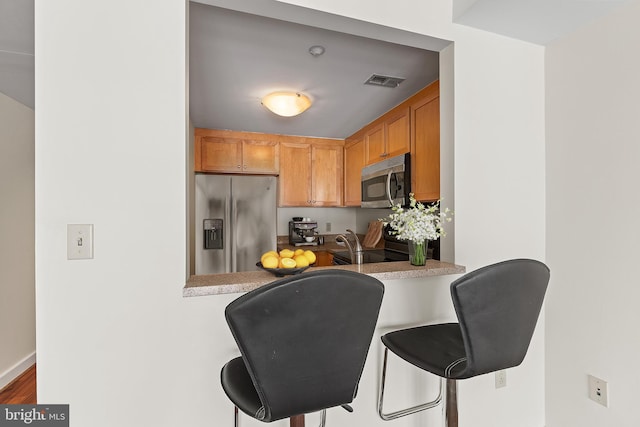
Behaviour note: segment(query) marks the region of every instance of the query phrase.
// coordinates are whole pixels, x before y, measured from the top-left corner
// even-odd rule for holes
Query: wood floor
[[[34,364],[21,375],[3,389],[0,392],[0,404],[37,404],[36,393],[36,365]]]

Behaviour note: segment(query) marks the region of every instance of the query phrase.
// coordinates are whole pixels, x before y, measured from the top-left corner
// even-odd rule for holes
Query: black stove
[[[408,245],[406,241],[400,240],[389,234],[388,227],[385,227],[383,234],[384,242],[384,249],[375,249],[363,250],[363,263],[373,263],[399,261],[407,261],[409,258],[408,249]],[[344,265],[351,264],[351,259],[349,250],[333,252],[333,263],[336,265]],[[429,241],[427,258],[440,260],[440,249],[439,240]]]
[[[408,253],[404,253],[385,250],[387,249],[372,249],[370,250],[363,250],[363,263],[375,263],[395,261],[409,260]],[[334,252],[333,255],[334,264],[341,265],[351,264],[351,259],[349,251],[344,251]]]

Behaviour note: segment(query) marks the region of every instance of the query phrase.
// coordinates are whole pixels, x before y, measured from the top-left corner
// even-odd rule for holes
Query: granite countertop
[[[277,250],[288,249],[294,250],[299,249],[310,250],[314,252],[328,251],[326,252],[349,251],[345,244],[338,244],[335,240],[337,234],[324,234],[325,243],[321,245],[306,245],[296,246],[289,244],[288,236],[278,236],[277,241]],[[374,248],[363,248],[364,250],[379,249],[384,248],[384,243],[381,239],[378,245]],[[365,235],[357,235],[362,243]]]
[[[349,249],[344,245],[340,245],[334,241],[332,242],[326,242],[322,245],[309,245],[295,246],[288,243],[277,243],[277,250],[289,249],[294,251],[297,249],[310,250],[314,252],[318,252],[325,251],[329,252],[342,251],[346,251]]]
[[[252,271],[246,272],[191,276],[183,289],[183,297],[201,296],[247,292],[278,279],[271,273],[264,271]],[[354,271],[369,275],[380,280],[417,278],[465,273],[466,267],[445,262],[433,260],[427,260],[426,266],[413,266],[407,261],[388,262],[356,265],[346,265],[322,267],[311,267],[300,274],[312,271],[324,269],[340,269]],[[329,245],[322,245],[315,248],[321,248]],[[320,250],[329,250],[325,248]]]

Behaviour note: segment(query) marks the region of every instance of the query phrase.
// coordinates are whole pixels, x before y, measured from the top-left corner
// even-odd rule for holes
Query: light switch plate
[[[71,260],[82,259],[93,259],[93,224],[67,224],[67,259]]]

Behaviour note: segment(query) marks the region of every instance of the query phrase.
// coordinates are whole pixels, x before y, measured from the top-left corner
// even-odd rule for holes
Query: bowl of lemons
[[[314,252],[309,250],[298,249],[294,251],[289,249],[284,249],[279,252],[273,250],[266,252],[261,256],[261,260],[255,265],[260,268],[272,273],[277,277],[281,277],[288,275],[299,274],[316,262],[316,256]]]

